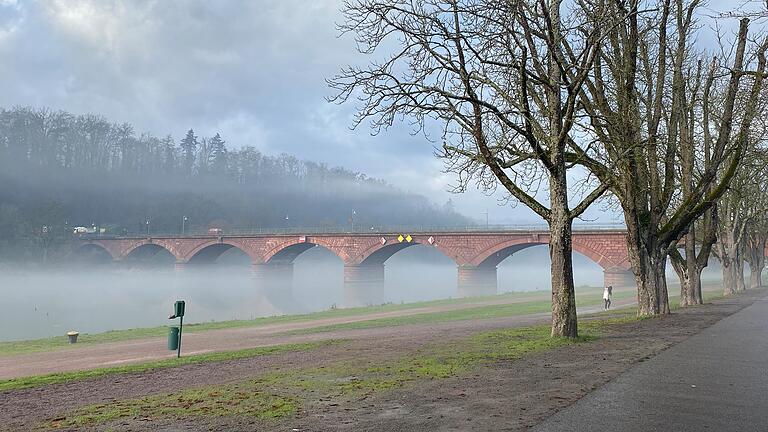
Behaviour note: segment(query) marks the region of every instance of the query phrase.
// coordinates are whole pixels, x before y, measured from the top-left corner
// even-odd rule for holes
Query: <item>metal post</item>
[[[183,316],[181,316],[180,319],[179,334],[179,338],[177,350],[177,358],[180,358],[181,344],[182,338],[183,320]]]

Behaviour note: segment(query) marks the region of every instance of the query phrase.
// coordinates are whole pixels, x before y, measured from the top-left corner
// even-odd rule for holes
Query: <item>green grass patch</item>
[[[57,373],[4,380],[0,380],[0,392],[12,390],[37,387],[54,384],[59,384],[80,380],[98,378],[109,375],[136,373],[159,369],[178,367],[186,365],[235,360],[260,356],[279,354],[287,352],[306,351],[330,344],[341,343],[341,341],[332,340],[329,341],[294,344],[287,344],[233,351],[201,354],[122,366],[102,368],[83,371]]]
[[[548,298],[545,300],[482,306],[441,312],[436,312],[377,319],[348,323],[337,324],[290,331],[281,334],[289,335],[320,333],[334,331],[408,325],[467,320],[487,319],[529,314],[551,312],[551,300]],[[602,304],[602,290],[598,293],[581,294],[577,295],[577,306],[593,306]],[[614,300],[630,298],[637,294],[633,291],[616,291],[613,296]]]
[[[611,325],[632,321],[634,316],[586,322],[581,325],[582,336],[576,339],[551,338],[549,326],[518,328],[485,332],[450,342],[437,343],[423,348],[413,354],[391,359],[370,361],[364,360],[338,362],[328,366],[268,373],[260,378],[239,383],[184,390],[176,393],[88,406],[76,410],[45,425],[50,428],[71,427],[89,427],[131,418],[151,418],[182,419],[197,416],[221,416],[225,415],[248,416],[262,419],[287,417],[304,407],[343,404],[424,381],[444,379],[464,375],[485,365],[519,359],[528,355],[572,344],[595,340]]]
[[[150,420],[157,418],[208,416],[215,417],[229,415],[249,416],[261,419],[277,419],[294,414],[298,408],[296,400],[256,390],[249,385],[232,385],[224,387],[209,387],[185,390],[174,395],[152,396],[130,401],[121,401],[104,404],[95,405],[72,416],[53,420],[49,425],[51,429],[80,427],[106,423],[121,418],[132,417]]]
[[[234,328],[259,327],[273,324],[283,324],[303,322],[327,318],[333,318],[362,316],[378,313],[446,305],[475,303],[481,301],[528,298],[539,296],[547,296],[547,292],[513,292],[494,296],[446,299],[430,301],[399,304],[390,303],[381,305],[363,307],[331,309],[325,311],[296,315],[286,315],[258,318],[251,320],[236,320],[187,324],[183,327],[185,333]],[[76,345],[69,344],[66,336],[62,336],[32,340],[0,342],[0,356],[7,356],[48,351],[67,348],[72,349],[90,345],[156,337],[166,337],[168,330],[168,326],[117,330],[94,334],[80,334]]]

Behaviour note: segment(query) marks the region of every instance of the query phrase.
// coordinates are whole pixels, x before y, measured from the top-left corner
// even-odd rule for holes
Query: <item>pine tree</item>
[[[227,150],[225,146],[225,142],[218,132],[210,141],[209,146],[209,166],[212,172],[218,175],[222,175],[226,174],[227,168]]]
[[[184,174],[192,176],[193,168],[195,160],[195,154],[198,143],[197,139],[192,128],[187,133],[185,137],[180,144],[184,158]]]
[[[162,149],[163,153],[163,169],[167,174],[171,174],[176,171],[177,163],[177,155],[175,146],[174,141],[171,135],[167,135],[161,142]]]

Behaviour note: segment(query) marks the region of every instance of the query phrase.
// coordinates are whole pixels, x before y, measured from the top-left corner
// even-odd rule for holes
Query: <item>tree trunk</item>
[[[744,275],[744,261],[740,257],[735,260],[734,270],[735,286],[735,290],[740,292],[746,290],[746,287]]]
[[[751,232],[748,237],[747,248],[745,256],[750,267],[750,288],[758,288],[762,287],[762,272],[765,266],[766,236],[758,232]],[[762,226],[757,229],[763,229]]]
[[[551,284],[552,288],[552,322],[551,335],[556,336],[573,338],[578,336],[577,320],[572,260],[572,221],[567,210],[567,194],[566,187],[554,185],[554,181],[551,187],[552,195],[552,211],[549,223],[550,231]]]
[[[686,265],[685,271],[682,273],[678,271],[677,273],[680,279],[681,286],[680,307],[703,304],[703,300],[701,290],[701,273],[703,269],[696,267],[688,269]]]
[[[632,219],[627,217],[628,233],[628,248],[629,256],[636,278],[638,291],[637,295],[638,305],[638,316],[649,316],[670,314],[665,274],[667,254],[658,247],[653,247],[655,243],[648,240],[655,240],[654,236],[642,231]],[[642,235],[644,241],[639,241]]]
[[[760,266],[750,266],[750,288],[755,289],[753,288],[758,288],[762,287],[762,272],[763,268]]]
[[[693,226],[686,236],[684,264],[674,266],[677,273],[680,279],[681,286],[680,307],[703,304],[701,289],[701,273],[703,269],[699,264],[696,254],[695,233]]]
[[[549,176],[550,201],[551,205],[549,218],[552,298],[552,322],[551,335],[574,338],[578,336],[577,320],[572,262],[572,220],[568,203],[568,191],[567,170],[564,157],[565,142],[560,140],[560,136],[563,132],[563,123],[564,117],[562,109],[561,70],[555,56],[555,52],[551,50],[548,53],[548,75],[551,87],[546,90],[547,103],[549,112],[548,117],[550,139],[549,150],[550,163]],[[554,0],[549,3],[549,12],[552,24],[551,29],[555,40],[560,40],[560,9],[562,0]]]
[[[736,280],[735,260],[731,258],[727,257],[721,257],[722,268],[723,276],[723,295],[730,295],[735,293],[737,285]]]

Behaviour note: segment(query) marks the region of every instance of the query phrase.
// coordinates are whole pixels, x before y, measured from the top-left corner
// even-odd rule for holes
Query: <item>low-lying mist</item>
[[[60,335],[72,330],[89,333],[168,324],[173,302],[183,298],[187,303],[186,322],[220,321],[325,310],[343,304],[343,264],[335,254],[323,247],[315,247],[300,255],[295,261],[291,295],[281,297],[278,301],[258,290],[253,280],[250,261],[245,254],[236,249],[231,249],[222,255],[214,265],[196,267],[189,266],[183,271],[174,271],[172,256],[161,253],[132,263],[113,264],[75,263],[66,268],[48,271],[4,271],[0,276],[0,340],[28,339]],[[386,302],[399,303],[457,297],[457,270],[454,262],[432,247],[417,245],[402,250],[390,258],[385,265],[386,282],[382,298]],[[501,263],[498,272],[498,292],[549,290],[549,255],[546,246],[536,246],[518,252]],[[584,256],[574,253],[574,271],[577,296],[582,286],[601,286],[603,282],[602,268]],[[719,279],[719,267],[712,265],[705,271],[704,278]],[[669,281],[676,281],[676,275],[669,273]]]

